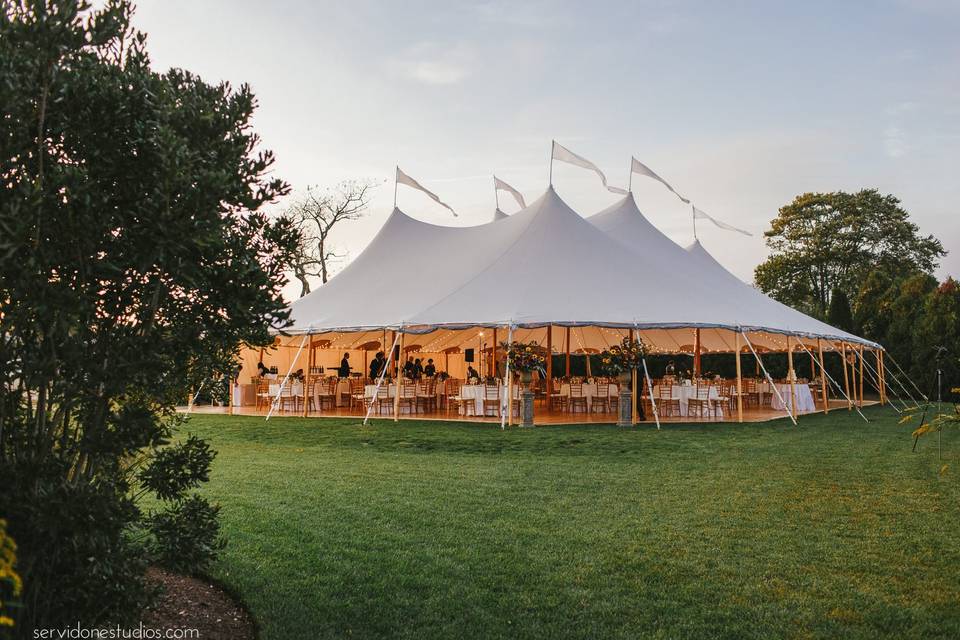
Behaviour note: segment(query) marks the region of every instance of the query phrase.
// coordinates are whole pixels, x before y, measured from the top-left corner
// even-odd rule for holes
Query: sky
[[[458,218],[417,192],[401,186],[397,204],[411,216],[435,224],[468,225],[489,222],[494,210],[493,174],[515,186],[531,202],[547,188],[551,139],[600,165],[613,185],[626,187],[631,154],[649,166],[708,214],[754,233],[750,238],[698,222],[699,240],[726,267],[746,281],[768,252],[761,235],[781,207],[803,192],[876,188],[899,197],[922,233],[938,236],[949,252],[936,275],[960,275],[960,216],[953,205],[960,199],[960,0],[688,2],[529,2],[498,0],[483,2],[344,2],[140,0],[133,23],[146,34],[154,68],[184,67],[209,81],[251,85],[260,104],[252,122],[264,145],[277,155],[274,171],[296,190],[357,178],[379,182],[367,217],[335,231],[338,247],[354,258],[372,238],[392,209],[394,168],[396,164],[455,208]],[[632,187],[640,209],[664,233],[684,246],[692,240],[691,210],[656,182],[636,176]],[[605,191],[594,173],[558,162],[553,173],[554,188],[576,211],[588,216],[620,198]],[[510,214],[518,207],[501,193],[501,207]]]

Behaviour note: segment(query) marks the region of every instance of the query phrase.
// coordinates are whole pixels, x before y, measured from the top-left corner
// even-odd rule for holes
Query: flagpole
[[[395,167],[395,186],[394,193],[393,208],[396,209],[397,207],[397,192],[398,184],[397,179],[399,171],[398,164]]]
[[[549,172],[549,186],[552,187],[552,172],[553,166],[554,152],[555,140],[551,140],[551,152]]]

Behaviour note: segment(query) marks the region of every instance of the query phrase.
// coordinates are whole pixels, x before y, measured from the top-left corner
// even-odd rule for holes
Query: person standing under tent
[[[340,364],[338,371],[338,378],[348,378],[350,374],[351,367],[349,361],[349,353],[344,353],[343,357]]]
[[[433,359],[428,359],[427,364],[424,368],[423,372],[426,377],[434,377],[436,374],[436,368]]]
[[[414,360],[412,356],[408,356],[408,359],[404,365],[403,370],[403,375],[408,379],[413,379],[415,372],[415,367]]]
[[[376,353],[375,357],[369,366],[370,380],[376,380],[379,376],[385,365],[385,355],[383,351],[380,351]]]

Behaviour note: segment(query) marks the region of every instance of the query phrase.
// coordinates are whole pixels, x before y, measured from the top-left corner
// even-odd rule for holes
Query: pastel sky
[[[490,220],[494,209],[493,173],[520,189],[530,201],[546,189],[551,138],[600,165],[614,185],[625,186],[632,153],[710,214],[755,233],[752,238],[698,224],[700,240],[726,266],[746,281],[767,253],[761,235],[778,208],[800,193],[873,187],[900,197],[922,232],[936,234],[950,251],[937,275],[960,274],[960,179],[960,1],[914,0],[767,2],[529,2],[498,0],[483,2],[298,2],[142,0],[134,23],[148,34],[148,47],[156,68],[184,67],[209,80],[251,84],[260,101],[254,124],[265,145],[277,154],[276,173],[299,189],[357,177],[381,181],[368,218],[340,230],[339,245],[356,257],[389,214],[393,198],[392,177],[396,163],[459,212],[457,219],[419,193],[400,187],[399,206],[413,217],[440,224],[477,224]],[[692,240],[690,210],[657,183],[637,177],[633,187],[640,209],[663,231],[683,245]],[[577,210],[586,216],[614,202],[592,173],[559,163],[554,170],[554,188]],[[517,207],[501,197],[502,207],[510,213]]]

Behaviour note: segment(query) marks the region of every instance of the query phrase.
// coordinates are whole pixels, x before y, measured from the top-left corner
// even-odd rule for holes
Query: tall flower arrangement
[[[615,375],[638,368],[641,364],[645,350],[645,346],[641,339],[625,337],[618,345],[614,345],[601,353],[601,363],[608,374]]]
[[[536,341],[527,343],[519,342],[508,343],[504,342],[501,345],[506,353],[508,362],[512,371],[523,372],[543,371],[545,364],[545,357],[540,353],[541,349]]]

